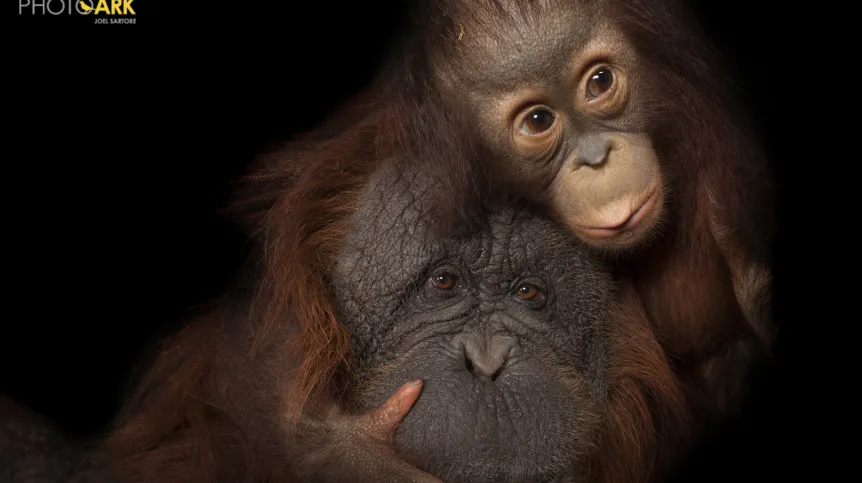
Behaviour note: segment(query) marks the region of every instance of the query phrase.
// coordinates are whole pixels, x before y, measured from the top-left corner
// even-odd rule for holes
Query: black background
[[[250,161],[268,144],[315,125],[373,77],[405,8],[398,2],[289,2],[256,0],[237,2],[158,2],[135,0],[136,25],[93,25],[90,18],[19,15],[10,42],[5,45],[4,145],[5,212],[11,219],[6,232],[7,300],[0,336],[0,390],[54,418],[65,430],[84,437],[99,433],[117,407],[119,392],[143,346],[177,326],[187,309],[217,295],[226,285],[243,257],[244,236],[215,214]],[[827,438],[808,435],[819,431],[824,394],[822,381],[811,379],[813,363],[822,361],[800,292],[797,251],[802,233],[788,207],[803,193],[793,182],[810,160],[800,126],[799,90],[817,92],[819,81],[806,73],[801,46],[822,32],[805,18],[807,13],[784,2],[706,1],[692,2],[713,39],[727,54],[773,158],[782,193],[782,223],[776,261],[776,310],[782,325],[778,369],[757,391],[751,410],[691,462],[717,481],[738,480],[766,481],[823,469],[813,454],[831,447]]]

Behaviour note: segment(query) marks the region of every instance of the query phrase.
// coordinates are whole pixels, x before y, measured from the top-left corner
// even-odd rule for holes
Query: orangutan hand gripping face
[[[614,255],[620,275],[632,278],[654,324],[690,384],[692,401],[706,413],[723,414],[737,410],[752,363],[767,354],[775,333],[769,311],[769,243],[772,232],[770,183],[761,154],[744,131],[745,123],[732,112],[698,40],[675,13],[670,2],[643,0],[504,2],[438,0],[428,14],[425,53],[436,80],[429,99],[438,99],[461,125],[444,135],[474,136],[484,145],[485,155],[475,157],[479,166],[444,164],[437,174],[442,178],[475,180],[464,190],[483,191],[486,198],[499,193],[514,194],[542,205],[587,244]],[[450,196],[450,206],[463,213],[463,196]]]
[[[438,188],[410,168],[402,170],[390,165],[374,175],[360,196],[335,261],[330,286],[334,309],[345,330],[352,355],[322,390],[307,401],[295,425],[287,417],[300,360],[289,348],[300,333],[292,323],[272,328],[263,339],[241,296],[169,340],[126,407],[116,429],[103,441],[76,482],[215,481],[440,482],[639,482],[649,480],[667,461],[667,448],[680,442],[686,420],[684,401],[663,352],[650,329],[636,297],[612,283],[610,275],[565,230],[529,209],[505,209],[489,215],[480,227],[455,235],[438,235],[428,221],[428,195]]]

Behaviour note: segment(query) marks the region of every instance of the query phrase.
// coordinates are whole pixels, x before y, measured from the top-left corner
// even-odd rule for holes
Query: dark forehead
[[[540,216],[527,207],[506,207],[489,214],[482,224],[469,232],[451,236],[439,234],[431,228],[428,214],[430,194],[435,187],[432,181],[414,173],[405,173],[393,167],[387,167],[375,175],[360,200],[358,208],[352,219],[352,228],[339,258],[337,276],[353,279],[373,279],[385,284],[401,279],[406,283],[436,263],[448,259],[457,259],[478,269],[491,265],[515,271],[531,267],[555,267],[561,270],[576,263],[582,271],[587,269],[584,255],[576,248],[574,239],[560,227],[544,216]]]
[[[450,56],[448,65],[456,70],[455,74],[463,83],[476,80],[489,87],[502,87],[523,84],[524,78],[547,79],[561,74],[561,66],[568,65],[572,53],[587,42],[598,26],[598,2],[586,0],[561,1],[557,0],[527,1],[503,0],[465,0],[447,5],[448,33],[441,33],[447,47],[444,56]]]

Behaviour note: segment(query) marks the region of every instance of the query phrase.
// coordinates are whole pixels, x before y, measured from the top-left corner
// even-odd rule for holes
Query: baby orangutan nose
[[[517,353],[518,345],[516,338],[505,335],[493,335],[489,336],[479,333],[461,334],[455,337],[452,342],[455,347],[460,346],[463,350],[465,368],[478,378],[493,381],[497,379],[509,361]]]
[[[594,168],[599,168],[608,158],[612,146],[610,141],[606,138],[600,135],[592,135],[581,140],[578,144],[575,154],[574,162],[576,167],[587,166]]]

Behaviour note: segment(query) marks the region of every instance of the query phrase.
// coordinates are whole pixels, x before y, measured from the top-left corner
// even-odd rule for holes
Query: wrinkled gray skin
[[[612,282],[601,264],[588,258],[565,229],[527,210],[504,210],[489,216],[485,227],[452,239],[435,235],[424,221],[431,187],[414,174],[400,175],[392,168],[375,177],[361,200],[333,279],[339,318],[351,335],[361,380],[365,381],[350,398],[356,410],[367,411],[380,406],[400,385],[418,377],[426,382],[421,395],[394,435],[396,450],[408,462],[449,482],[534,482],[563,481],[596,441],[607,390],[604,378],[607,357],[601,327],[611,302]],[[516,292],[525,281],[545,288],[545,305],[517,297]],[[442,290],[430,280],[441,268],[460,277],[452,290]]]

